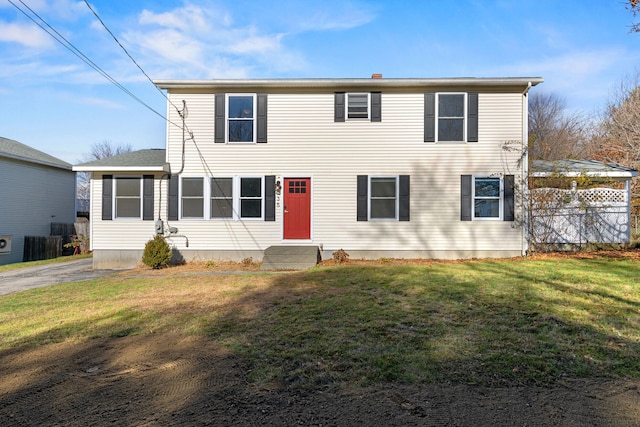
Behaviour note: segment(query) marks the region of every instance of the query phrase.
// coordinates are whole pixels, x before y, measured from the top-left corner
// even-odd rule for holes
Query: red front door
[[[284,181],[284,239],[310,239],[311,211],[311,182],[310,178],[286,178]]]

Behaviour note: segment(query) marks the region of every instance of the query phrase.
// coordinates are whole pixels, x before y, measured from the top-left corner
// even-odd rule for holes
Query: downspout
[[[523,145],[522,168],[522,178],[523,188],[521,200],[521,204],[523,223],[523,231],[522,256],[526,256],[529,248],[529,229],[530,225],[529,198],[529,187],[528,174],[529,174],[528,155],[528,93],[532,86],[532,82],[528,82],[527,86],[522,94],[523,98],[522,103],[522,121],[523,125],[522,129]]]

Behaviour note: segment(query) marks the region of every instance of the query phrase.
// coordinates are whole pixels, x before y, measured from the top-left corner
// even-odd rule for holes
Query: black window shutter
[[[154,175],[143,175],[143,220],[154,220]]]
[[[401,175],[399,178],[399,221],[410,221],[410,175]]]
[[[168,182],[169,186],[168,197],[168,213],[167,211],[168,220],[178,220],[178,212],[179,200],[178,196],[179,182],[179,176],[175,175],[171,175]]]
[[[334,122],[345,122],[345,92],[336,92],[334,95]]]
[[[435,92],[429,92],[425,93],[424,112],[424,142],[436,142],[435,127],[436,122],[435,111]]]
[[[460,221],[472,221],[472,215],[472,175],[461,175],[461,203],[460,214],[461,212]]]
[[[112,202],[113,190],[113,175],[103,175],[102,180],[102,220],[112,220],[113,217],[112,212],[112,208],[113,200]]]
[[[381,92],[371,92],[371,122],[381,122]]]
[[[267,143],[267,94],[261,93],[263,94],[257,94],[257,143]]]
[[[220,94],[215,94],[215,116],[214,143],[224,143],[226,138],[225,137],[225,108],[226,98],[224,93]]]
[[[468,95],[467,118],[468,122],[467,131],[467,142],[478,142],[478,93],[470,92]]]
[[[503,221],[515,221],[514,200],[514,194],[515,182],[514,175],[504,175],[504,193],[503,206],[504,210],[503,215]]]
[[[275,221],[275,176],[265,176],[265,221]]]
[[[357,175],[357,221],[368,221],[368,175]]]

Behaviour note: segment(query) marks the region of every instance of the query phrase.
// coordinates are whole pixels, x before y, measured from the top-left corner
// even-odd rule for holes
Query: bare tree
[[[636,71],[635,73],[627,76],[620,81],[613,91],[598,129],[597,135],[593,138],[591,154],[594,159],[606,162],[618,164],[629,168],[640,169],[640,72]],[[632,191],[634,195],[633,205],[636,212],[640,212],[640,181],[637,177],[632,180]]]
[[[110,140],[105,140],[101,142],[93,144],[89,153],[85,153],[82,158],[82,162],[88,162],[111,157],[133,151],[132,150],[132,146],[129,144],[114,145]],[[77,174],[77,187],[76,196],[78,200],[87,201],[90,199],[90,185],[91,173],[87,172],[81,172]]]
[[[582,158],[585,154],[585,139],[588,132],[588,122],[582,114],[566,114],[566,100],[554,94],[536,92],[531,94],[529,102],[529,156],[530,160],[542,159],[547,160],[555,160],[571,158]]]
[[[631,12],[635,18],[640,12],[640,0],[628,0],[629,5],[626,5],[626,9],[631,11]],[[640,32],[640,23],[635,23],[633,24],[632,24],[630,32]]]
[[[129,144],[114,145],[111,141],[107,140],[101,141],[103,142],[93,144],[89,153],[85,154],[83,157],[84,161],[88,162],[89,161],[98,160],[107,158],[132,151],[132,146]]]

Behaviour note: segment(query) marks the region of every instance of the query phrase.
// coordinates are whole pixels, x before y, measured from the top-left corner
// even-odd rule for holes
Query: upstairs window
[[[378,122],[382,122],[382,96],[381,92],[362,92],[358,93],[334,92],[334,122],[344,122],[348,120]]]
[[[369,93],[347,93],[347,119],[369,119]]]
[[[466,98],[465,94],[438,94],[437,111],[437,129],[438,141],[465,141],[465,122]]]
[[[227,95],[227,142],[241,142],[250,143],[255,142],[255,102],[256,100],[255,95]]]
[[[479,95],[475,92],[468,92],[460,93],[446,92],[438,93],[428,91],[425,95],[424,118],[424,142],[478,142],[478,105]]]

